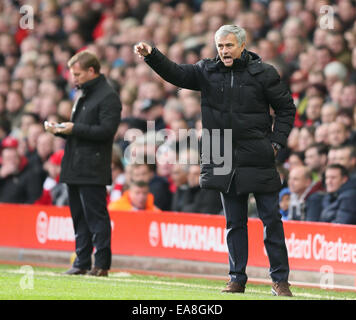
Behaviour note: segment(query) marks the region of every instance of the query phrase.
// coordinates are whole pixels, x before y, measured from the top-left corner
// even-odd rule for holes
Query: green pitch
[[[247,284],[245,294],[235,294],[219,293],[225,285],[224,281],[201,279],[188,279],[139,275],[120,272],[111,272],[107,278],[102,278],[86,276],[67,276],[61,275],[64,269],[45,268],[25,266],[0,265],[0,300],[129,300],[260,300],[301,299],[306,300],[313,299],[317,300],[332,299],[356,299],[356,292],[344,292],[309,288],[291,287],[294,298],[274,297],[271,293],[271,286]]]

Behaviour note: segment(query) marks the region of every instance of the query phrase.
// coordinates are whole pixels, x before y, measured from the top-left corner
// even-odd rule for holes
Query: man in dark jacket
[[[272,293],[279,295],[291,295],[288,282],[289,268],[287,250],[285,244],[283,227],[278,207],[278,194],[281,184],[275,165],[275,157],[279,148],[284,147],[293,124],[295,113],[295,107],[289,91],[282,83],[276,70],[270,65],[263,63],[255,53],[245,50],[246,35],[244,30],[238,26],[224,25],[215,34],[215,42],[219,55],[214,59],[204,59],[193,65],[185,64],[176,64],[163,55],[158,49],[142,42],[135,46],[135,52],[144,58],[147,64],[168,82],[183,88],[201,91],[202,125],[203,123],[200,184],[202,188],[215,189],[221,192],[227,227],[227,239],[230,268],[230,280],[223,292],[244,292],[247,280],[246,269],[248,251],[247,228],[247,203],[249,193],[254,193],[260,217],[264,225],[264,241],[271,266],[270,272],[273,282]],[[273,127],[270,114],[270,106],[274,109],[275,116]],[[218,157],[224,154],[223,163]],[[213,150],[208,149],[211,145]]]
[[[349,178],[349,174],[346,168],[339,164],[331,164],[326,168],[325,175],[325,181],[327,194],[323,197],[322,204],[322,211],[320,217],[320,221],[326,222],[346,224],[356,224],[356,181]]]
[[[80,94],[73,107],[71,121],[63,123],[63,127],[59,127],[57,123],[50,123],[46,125],[46,130],[66,138],[65,154],[62,161],[60,181],[68,185],[69,204],[73,221],[76,240],[76,258],[72,267],[66,274],[85,274],[91,267],[91,254],[95,246],[95,266],[88,274],[98,276],[107,276],[111,263],[111,226],[106,204],[106,185],[111,185],[111,164],[113,139],[120,121],[121,105],[119,97],[100,72],[100,64],[96,56],[87,51],[82,51],[71,58],[68,63],[76,87],[80,90]]]

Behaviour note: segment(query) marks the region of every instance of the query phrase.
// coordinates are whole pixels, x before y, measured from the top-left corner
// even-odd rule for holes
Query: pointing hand
[[[134,46],[134,52],[140,56],[140,57],[144,57],[148,55],[152,52],[152,47],[146,43],[142,42],[141,42]]]

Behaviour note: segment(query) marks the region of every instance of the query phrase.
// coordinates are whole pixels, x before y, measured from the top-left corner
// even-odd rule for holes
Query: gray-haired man
[[[256,54],[245,49],[246,38],[244,29],[231,25],[224,25],[215,33],[215,41],[218,54],[215,59],[204,59],[193,65],[183,64],[178,65],[168,59],[156,48],[141,42],[135,46],[135,52],[144,58],[148,65],[167,81],[177,86],[201,92],[202,125],[203,125],[200,184],[202,188],[220,190],[226,220],[230,270],[230,280],[223,292],[244,292],[247,280],[246,269],[248,254],[247,219],[247,204],[249,193],[254,193],[259,214],[264,226],[264,241],[270,264],[270,274],[273,281],[272,293],[276,295],[292,296],[288,285],[289,268],[287,250],[285,244],[283,227],[278,207],[278,192],[281,186],[280,179],[275,166],[275,157],[278,149],[285,145],[294,121],[295,106],[288,90],[281,82],[278,74],[272,66],[264,63]],[[216,155],[230,153],[232,160],[227,164],[218,162]],[[269,110],[270,105],[274,109],[275,115],[272,131],[272,121]],[[225,148],[225,141],[229,132],[232,136],[230,145]],[[231,168],[226,172],[220,173],[217,169],[227,165]],[[220,143],[212,143],[216,137],[216,130],[218,128]],[[203,147],[210,144],[213,152],[206,154],[206,150],[212,150]]]

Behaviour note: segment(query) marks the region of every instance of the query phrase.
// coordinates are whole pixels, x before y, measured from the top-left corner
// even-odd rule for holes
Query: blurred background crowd
[[[356,224],[356,4],[354,0],[201,0],[182,1],[168,0],[31,0],[25,1],[5,0],[0,2],[0,202],[67,205],[66,187],[58,181],[65,140],[44,132],[43,121],[69,121],[75,92],[66,63],[73,54],[84,49],[93,51],[102,63],[101,71],[120,95],[123,108],[122,119],[115,138],[112,161],[113,185],[108,187],[108,206],[113,210],[133,210],[140,209],[223,214],[218,192],[199,189],[199,153],[193,140],[198,137],[201,129],[199,93],[178,88],[164,81],[133,53],[133,45],[142,40],[155,46],[176,63],[194,63],[204,58],[214,58],[217,54],[214,42],[214,33],[222,24],[235,24],[247,29],[247,49],[255,52],[266,62],[272,64],[289,87],[297,108],[294,127],[288,140],[288,146],[280,151],[276,159],[283,186],[280,193],[280,206],[283,219]],[[154,163],[132,164],[124,154],[132,154],[132,149],[154,157]],[[252,217],[257,214],[252,194],[248,211]],[[147,120],[154,124],[154,130],[147,130]],[[190,128],[193,133],[187,137]]]

